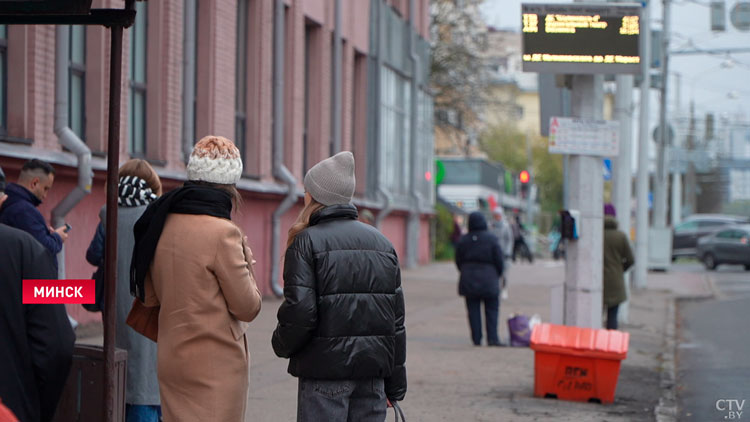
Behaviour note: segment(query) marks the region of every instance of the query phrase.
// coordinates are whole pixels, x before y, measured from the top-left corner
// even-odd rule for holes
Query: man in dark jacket
[[[482,335],[481,312],[481,303],[484,302],[486,332],[489,346],[505,346],[499,339],[497,328],[499,311],[499,280],[503,273],[504,267],[504,256],[498,238],[487,230],[488,226],[485,217],[479,212],[473,212],[469,217],[469,232],[460,239],[456,248],[455,261],[460,272],[459,289],[459,294],[465,297],[473,344],[477,346],[481,345]]]
[[[0,399],[23,422],[46,422],[52,419],[70,369],[75,338],[63,304],[22,304],[22,279],[53,279],[57,276],[51,255],[28,233],[0,224]],[[5,198],[0,198],[1,204]]]
[[[5,191],[8,196],[7,200],[0,209],[0,223],[22,230],[30,234],[49,251],[54,258],[60,251],[64,242],[68,236],[65,230],[65,225],[53,230],[47,223],[37,208],[46,197],[54,182],[55,171],[51,165],[41,160],[33,159],[24,164],[18,178],[17,183],[8,184]],[[57,264],[54,260],[54,267],[57,268]]]
[[[402,400],[406,392],[404,305],[398,257],[390,241],[375,228],[357,221],[357,209],[350,203],[354,190],[354,160],[351,152],[342,152],[313,166],[305,177],[306,205],[290,232],[284,263],[284,301],[278,311],[278,325],[272,336],[273,349],[279,357],[290,358],[288,372],[299,379],[298,421],[384,421],[386,414],[386,397],[392,402]]]

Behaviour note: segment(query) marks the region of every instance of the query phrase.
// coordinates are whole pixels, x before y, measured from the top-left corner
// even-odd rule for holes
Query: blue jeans
[[[159,422],[161,419],[161,407],[157,405],[136,405],[126,404],[126,422]]]
[[[383,379],[339,380],[325,380],[300,378],[298,386],[298,401],[297,422],[337,421],[368,422],[383,422],[386,418],[386,398]]]
[[[491,345],[499,343],[498,331],[499,297],[487,298],[473,298],[465,297],[471,333],[472,340],[475,345],[481,345],[482,336],[481,303],[484,302],[485,322],[488,344]]]

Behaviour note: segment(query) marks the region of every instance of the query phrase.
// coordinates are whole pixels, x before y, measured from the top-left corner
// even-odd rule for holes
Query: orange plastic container
[[[534,395],[538,397],[555,397],[559,399],[575,401],[599,401],[604,404],[613,402],[621,361],[626,358],[629,344],[629,333],[614,330],[596,329],[542,323],[535,326],[532,333],[530,346],[535,352]]]

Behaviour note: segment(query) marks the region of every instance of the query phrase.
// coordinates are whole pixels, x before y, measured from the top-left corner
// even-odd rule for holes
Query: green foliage
[[[538,198],[542,211],[556,213],[562,206],[563,183],[562,156],[548,153],[548,140],[543,137],[533,137],[531,141],[533,182],[538,186]],[[500,162],[510,171],[517,173],[528,167],[528,160],[525,135],[512,125],[499,125],[491,128],[484,133],[480,140],[481,147],[492,161]]]
[[[499,162],[503,164],[507,170],[517,173],[526,168],[528,163],[525,140],[525,136],[514,127],[507,125],[499,125],[493,127],[486,131],[480,139],[480,145],[483,151],[488,154],[489,158],[493,161]]]
[[[451,240],[451,235],[453,231],[453,217],[449,210],[444,206],[438,203],[435,207],[437,217],[436,226],[435,260],[440,261],[454,260],[454,249]]]

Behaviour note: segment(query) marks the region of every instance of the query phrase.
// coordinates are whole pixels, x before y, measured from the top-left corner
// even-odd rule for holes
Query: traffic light
[[[519,177],[520,182],[524,185],[526,185],[529,183],[530,179],[530,175],[528,171],[524,170],[520,172]]]
[[[521,184],[521,196],[526,199],[529,193],[529,187],[531,178],[530,173],[526,170],[524,170],[520,172],[519,176],[519,180]]]

